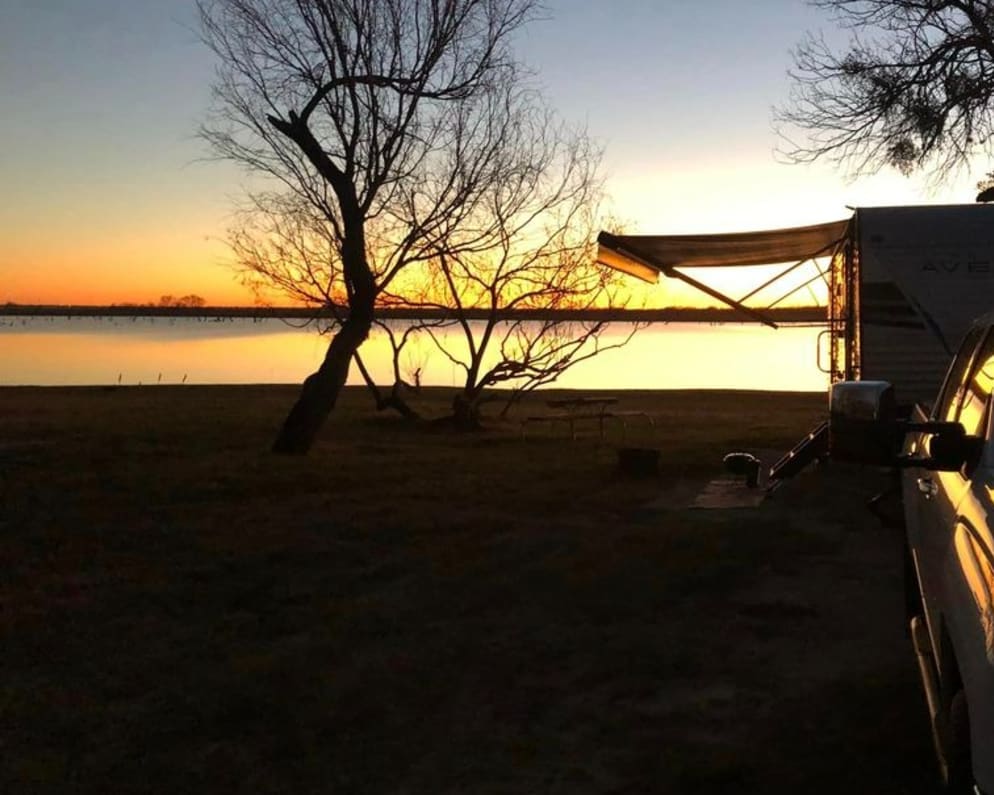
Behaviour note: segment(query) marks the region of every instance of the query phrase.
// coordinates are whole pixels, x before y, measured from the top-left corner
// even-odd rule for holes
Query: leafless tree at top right
[[[783,155],[792,162],[832,161],[854,176],[894,167],[906,174],[924,172],[937,182],[966,166],[973,156],[990,154],[994,128],[994,3],[989,0],[813,0],[812,5],[827,11],[835,23],[851,35],[841,50],[831,45],[820,35],[809,34],[794,52],[791,100],[776,110]]]

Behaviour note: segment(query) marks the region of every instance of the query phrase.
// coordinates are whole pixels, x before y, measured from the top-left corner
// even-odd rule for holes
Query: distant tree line
[[[112,303],[111,306],[126,307],[159,307],[168,308],[172,307],[187,308],[201,308],[207,305],[206,300],[200,296],[195,294],[190,294],[185,296],[177,297],[170,295],[163,295],[156,301],[151,301],[143,303],[129,302],[122,302]]]
[[[161,307],[175,307],[198,308],[206,306],[206,300],[198,295],[190,294],[179,297],[175,297],[171,295],[165,295],[160,297],[157,305]]]

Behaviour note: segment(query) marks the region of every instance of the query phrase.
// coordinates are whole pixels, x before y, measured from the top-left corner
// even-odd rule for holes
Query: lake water
[[[327,346],[327,340],[312,328],[298,329],[278,320],[225,319],[215,320],[159,318],[44,318],[0,317],[0,385],[78,385],[180,383],[298,383],[317,367]],[[827,376],[818,370],[816,359],[819,328],[785,327],[775,330],[753,324],[670,324],[655,324],[639,331],[628,345],[579,364],[560,378],[556,387],[616,389],[726,388],[819,391],[827,389]],[[451,386],[460,383],[460,369],[426,342],[417,345],[402,358],[406,370],[421,369],[422,384]],[[391,383],[389,345],[382,332],[374,334],[362,348],[370,372],[383,384]],[[607,342],[623,339],[630,327],[626,324],[612,324],[603,339]],[[353,366],[349,383],[362,383]]]

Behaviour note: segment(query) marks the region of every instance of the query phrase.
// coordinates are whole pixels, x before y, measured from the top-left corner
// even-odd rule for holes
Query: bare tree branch
[[[785,145],[782,152],[791,162],[809,162],[824,158],[840,165],[854,175],[874,172],[891,165],[906,174],[918,170],[927,171],[936,181],[965,166],[973,155],[991,152],[994,128],[994,4],[986,0],[813,0],[812,4],[829,12],[839,26],[851,32],[850,42],[842,52],[835,52],[821,37],[809,36],[794,51],[793,88],[789,102],[775,113]]]

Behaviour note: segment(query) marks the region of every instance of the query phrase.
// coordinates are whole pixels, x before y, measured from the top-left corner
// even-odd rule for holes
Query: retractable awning
[[[657,281],[660,272],[665,273],[670,268],[727,267],[776,264],[806,260],[829,254],[845,236],[849,223],[848,219],[810,226],[732,234],[650,236],[638,235],[615,235],[602,231],[598,238],[598,262],[651,282]]]
[[[775,326],[768,318],[755,309],[744,305],[744,301],[806,261],[834,254],[846,237],[850,219],[816,225],[742,233],[699,235],[670,235],[666,236],[616,235],[602,231],[598,237],[598,263],[653,283],[658,282],[660,274],[680,280],[768,325]],[[737,301],[678,270],[684,268],[716,268],[779,264],[794,263],[781,274]]]

